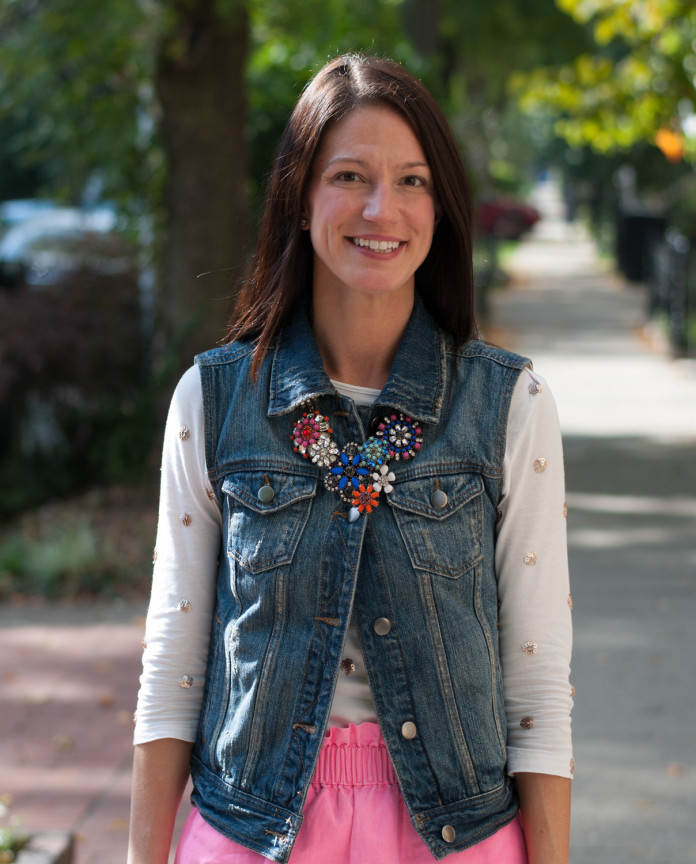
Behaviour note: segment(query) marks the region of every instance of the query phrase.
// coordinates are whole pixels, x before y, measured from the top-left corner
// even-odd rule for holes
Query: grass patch
[[[115,488],[93,490],[82,496],[46,506],[17,518],[0,534],[0,597],[42,597],[50,600],[100,596],[132,599],[148,595],[151,572],[151,554],[156,528],[156,497],[151,490]]]

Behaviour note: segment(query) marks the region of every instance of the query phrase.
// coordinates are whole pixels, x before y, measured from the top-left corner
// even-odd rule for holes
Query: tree
[[[14,142],[28,164],[42,164],[50,190],[68,200],[79,200],[92,177],[97,178],[103,195],[131,217],[131,225],[141,228],[143,215],[157,227],[164,224],[159,302],[161,356],[171,356],[176,345],[173,366],[178,370],[190,363],[194,353],[214,345],[224,333],[226,296],[234,292],[231,279],[197,278],[202,272],[229,269],[238,277],[248,234],[244,80],[248,37],[247,11],[243,0],[168,0],[160,3],[132,0],[101,0],[97,7],[71,0],[5,0],[0,5],[0,116],[11,117],[19,129]]]
[[[214,0],[183,0],[171,4],[170,20],[159,40],[154,81],[161,114],[160,132],[167,163],[165,198],[167,225],[163,266],[162,309],[167,341],[178,346],[179,367],[190,364],[195,353],[214,346],[225,334],[229,300],[243,271],[248,232],[248,179],[244,77],[248,43],[247,7],[241,1],[223,4]]]

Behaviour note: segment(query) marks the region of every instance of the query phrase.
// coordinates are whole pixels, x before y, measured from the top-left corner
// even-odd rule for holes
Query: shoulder
[[[253,353],[255,348],[255,342],[239,340],[210,350],[196,356],[194,361],[196,365],[202,368],[228,365],[236,363],[250,357]]]
[[[524,429],[529,433],[550,435],[555,436],[559,431],[559,424],[557,408],[551,389],[545,378],[528,366],[523,369],[517,381],[511,397],[509,416],[509,437],[512,442],[520,435],[525,434]]]
[[[450,350],[458,362],[486,362],[513,369],[523,369],[531,366],[531,361],[523,356],[476,339],[459,346],[451,346]]]

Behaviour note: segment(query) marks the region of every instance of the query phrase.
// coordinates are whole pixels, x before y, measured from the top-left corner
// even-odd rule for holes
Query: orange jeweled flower
[[[353,505],[361,514],[364,510],[369,514],[374,506],[375,509],[379,504],[379,491],[373,491],[373,486],[369,484],[366,488],[363,484],[360,484],[358,489],[353,491]]]

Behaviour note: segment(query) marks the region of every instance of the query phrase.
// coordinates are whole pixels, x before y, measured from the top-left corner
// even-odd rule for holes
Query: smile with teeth
[[[371,251],[385,253],[395,251],[401,245],[401,241],[392,241],[368,239],[357,237],[351,238],[353,244],[357,246],[367,248]]]

